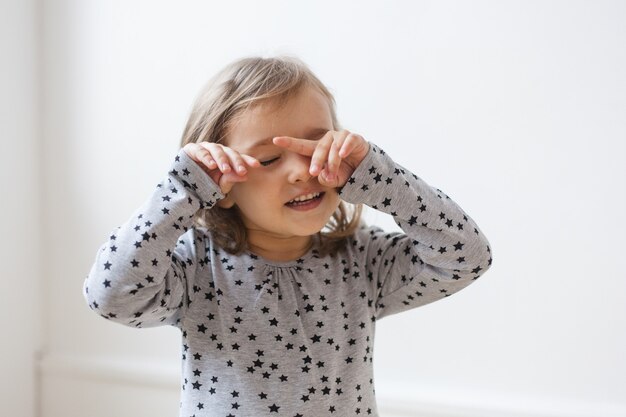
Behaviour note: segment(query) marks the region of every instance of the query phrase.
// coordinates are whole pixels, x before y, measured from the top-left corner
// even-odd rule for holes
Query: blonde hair
[[[239,116],[255,105],[270,102],[282,105],[306,86],[314,86],[327,98],[332,118],[333,130],[341,130],[336,114],[334,97],[303,61],[295,57],[285,55],[271,58],[249,57],[239,59],[228,65],[209,80],[196,99],[182,136],[181,147],[193,142],[222,142],[226,137]],[[199,210],[194,217],[194,223],[210,230],[218,244],[229,253],[238,254],[247,248],[247,232],[236,206],[228,209],[217,206]],[[362,204],[353,205],[342,201],[323,230],[318,233],[321,243],[320,254],[336,253],[361,224]]]

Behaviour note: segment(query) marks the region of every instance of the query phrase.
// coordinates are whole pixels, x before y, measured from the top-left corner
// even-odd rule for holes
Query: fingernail
[[[246,171],[246,170],[243,166],[239,166],[238,168],[238,172],[241,173],[245,173]]]
[[[222,166],[222,170],[224,171],[228,171],[230,168],[228,164],[223,164]]]
[[[313,175],[319,168],[319,166],[315,164],[312,164],[310,168],[310,171]]]
[[[331,173],[328,173],[326,176],[326,178],[330,180],[334,180],[335,178],[335,174]]]

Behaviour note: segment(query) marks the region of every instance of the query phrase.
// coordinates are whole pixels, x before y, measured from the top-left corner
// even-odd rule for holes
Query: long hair
[[[334,97],[303,61],[295,57],[285,55],[271,58],[249,57],[239,59],[229,64],[208,81],[196,99],[182,136],[181,147],[193,142],[221,142],[225,139],[238,117],[253,106],[266,102],[284,103],[296,95],[304,86],[314,86],[327,98],[332,118],[333,130],[341,130],[336,114]],[[194,223],[211,231],[216,242],[229,253],[238,254],[247,248],[247,232],[236,206],[228,209],[215,206],[211,208],[199,210],[194,217]],[[362,204],[354,205],[341,201],[328,223],[319,233],[321,245],[320,254],[336,253],[361,224]]]

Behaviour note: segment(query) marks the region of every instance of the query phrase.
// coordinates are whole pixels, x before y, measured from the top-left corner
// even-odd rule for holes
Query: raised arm
[[[365,247],[363,253],[376,301],[376,319],[424,305],[451,295],[472,283],[491,266],[492,258],[489,242],[473,220],[451,199],[440,190],[429,185],[416,175],[394,162],[380,147],[370,142],[370,150],[339,193],[346,202],[363,203],[373,208],[391,215],[405,233],[387,233],[377,227],[363,228],[356,234],[357,244]]]
[[[83,294],[90,308],[105,318],[131,327],[150,327],[162,325],[178,325],[192,299],[196,289],[194,282],[199,274],[211,272],[205,261],[203,235],[201,231],[191,227],[193,215],[201,208],[210,208],[223,196],[219,188],[202,169],[181,149],[178,153],[166,178],[160,182],[152,195],[124,224],[114,230],[107,241],[99,248],[94,262],[83,286]]]

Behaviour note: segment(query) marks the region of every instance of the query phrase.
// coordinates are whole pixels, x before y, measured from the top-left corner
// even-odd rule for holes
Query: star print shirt
[[[388,233],[375,226],[361,226],[339,252],[321,257],[318,237],[307,254],[291,262],[273,262],[247,251],[235,257],[216,245],[209,230],[192,225],[192,217],[200,208],[210,208],[223,196],[219,188],[181,148],[167,175],[147,201],[123,225],[115,229],[100,249],[82,288],[90,309],[107,319],[136,328],[171,325],[181,329],[182,345],[181,417],[274,416],[303,417],[377,415],[373,374],[373,352],[376,320],[447,297],[473,282],[490,267],[492,259],[489,243],[474,221],[449,197],[393,161],[381,148],[371,142],[369,152],[339,193],[343,201],[361,203],[392,215],[404,233]]]

